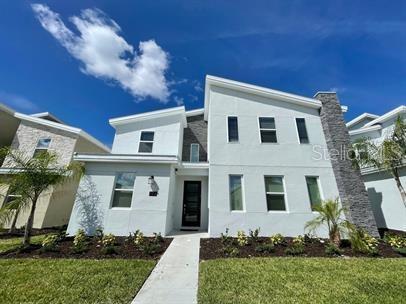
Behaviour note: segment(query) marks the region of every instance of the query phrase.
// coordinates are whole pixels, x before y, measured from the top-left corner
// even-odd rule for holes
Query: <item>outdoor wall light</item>
[[[148,183],[149,185],[153,184],[154,180],[154,176],[150,176],[148,179]]]

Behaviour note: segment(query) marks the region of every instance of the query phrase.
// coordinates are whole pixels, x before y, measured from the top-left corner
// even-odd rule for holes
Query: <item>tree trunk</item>
[[[337,246],[338,248],[340,245],[341,240],[340,233],[338,230],[334,230],[332,231],[331,232],[331,233],[329,237],[330,238],[330,242],[331,242]]]
[[[404,189],[402,184],[401,183],[399,175],[397,170],[392,170],[392,174],[396,182],[396,184],[401,195],[402,200],[406,208],[406,194],[405,189]]]
[[[28,220],[26,224],[23,242],[23,247],[27,247],[30,245],[30,241],[32,230],[33,223],[34,219],[34,215],[38,198],[38,196],[35,196],[32,201],[32,204],[30,214]]]
[[[20,210],[18,209],[16,209],[15,216],[14,214],[13,220],[9,229],[9,234],[15,234],[16,232],[16,224],[17,220]]]

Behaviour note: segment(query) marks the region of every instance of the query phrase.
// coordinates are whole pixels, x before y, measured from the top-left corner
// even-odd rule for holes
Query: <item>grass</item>
[[[406,297],[405,279],[406,275],[406,259],[380,259],[362,258],[342,259],[314,258],[254,258],[250,259],[222,259],[205,261],[200,264],[199,289],[198,298],[200,304],[234,303],[249,304],[269,303],[402,303]]]
[[[0,239],[0,253],[3,253],[10,250],[14,250],[17,249],[22,246],[23,237],[18,237],[16,238],[4,239]],[[34,244],[41,244],[43,239],[48,235],[46,234],[44,235],[32,236],[31,239],[31,243]]]
[[[130,303],[155,265],[155,261],[139,260],[84,260],[62,259],[57,260],[45,259],[16,259],[14,260],[0,260],[1,285],[0,292],[0,303],[42,303],[46,304],[51,303],[56,304],[69,303],[103,304]]]

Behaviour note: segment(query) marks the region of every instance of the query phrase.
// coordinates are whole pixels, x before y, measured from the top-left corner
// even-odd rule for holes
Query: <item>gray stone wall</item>
[[[321,120],[334,173],[341,201],[346,210],[346,216],[348,220],[359,227],[364,229],[374,236],[379,236],[376,223],[361,174],[359,170],[354,168],[347,152],[351,149],[350,139],[343,116],[341,106],[335,93],[319,93],[314,97],[322,102],[322,106],[320,113]]]
[[[11,145],[12,149],[21,151],[31,158],[35,150],[39,139],[46,138],[51,138],[49,149],[49,151],[55,152],[58,156],[58,164],[62,166],[69,164],[72,159],[75,146],[78,136],[61,130],[25,121],[21,121]],[[5,167],[9,167],[13,165],[6,159],[2,166]]]
[[[193,143],[197,143],[200,145],[199,152],[199,162],[207,162],[207,123],[204,119],[203,114],[201,115],[192,116],[187,118],[187,122],[188,126],[184,130],[183,142],[182,157],[182,161],[190,161],[190,145]]]

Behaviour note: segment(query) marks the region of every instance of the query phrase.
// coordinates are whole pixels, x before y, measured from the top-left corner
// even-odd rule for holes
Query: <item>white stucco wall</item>
[[[154,131],[154,141],[152,153],[148,153],[146,154],[167,155],[180,155],[181,151],[180,151],[183,128],[181,117],[179,114],[162,118],[129,123],[124,125],[116,126],[116,132],[112,148],[112,153],[117,154],[138,154],[139,143],[140,139],[141,131]]]
[[[305,176],[319,176],[322,195],[325,199],[338,197],[338,192],[330,160],[316,160],[320,155],[313,153],[313,147],[318,146],[317,151],[321,151],[326,145],[318,110],[266,98],[218,88],[214,88],[210,94],[211,100],[208,117],[209,129],[209,157],[210,161],[209,178],[209,234],[216,237],[228,227],[233,235],[240,229],[248,230],[260,227],[263,235],[281,233],[287,236],[294,236],[304,233],[304,225],[306,221],[314,217],[310,207]],[[284,175],[287,212],[268,212],[267,209],[264,180],[265,175]],[[229,202],[229,190],[228,179],[230,174],[242,174],[245,210],[241,212],[231,212]],[[278,143],[261,143],[258,122],[258,116],[267,117],[274,117],[277,131]],[[238,117],[239,133],[239,143],[228,143],[227,136],[227,115]],[[298,138],[295,118],[305,118],[310,144],[300,144]],[[320,234],[325,235],[321,230]]]
[[[99,225],[103,226],[105,233],[112,233],[119,236],[126,236],[131,232],[135,232],[138,228],[146,235],[151,235],[155,232],[160,232],[164,235],[166,231],[166,217],[170,191],[170,170],[174,170],[170,165],[142,164],[126,164],[88,163],[86,166],[86,175],[81,181],[70,220],[67,232],[71,235],[76,233],[79,228],[83,228],[90,233]],[[131,208],[111,208],[116,172],[136,172],[136,176]],[[152,187],[148,184],[148,178],[152,175],[159,187],[159,193],[157,197],[149,196]]]

